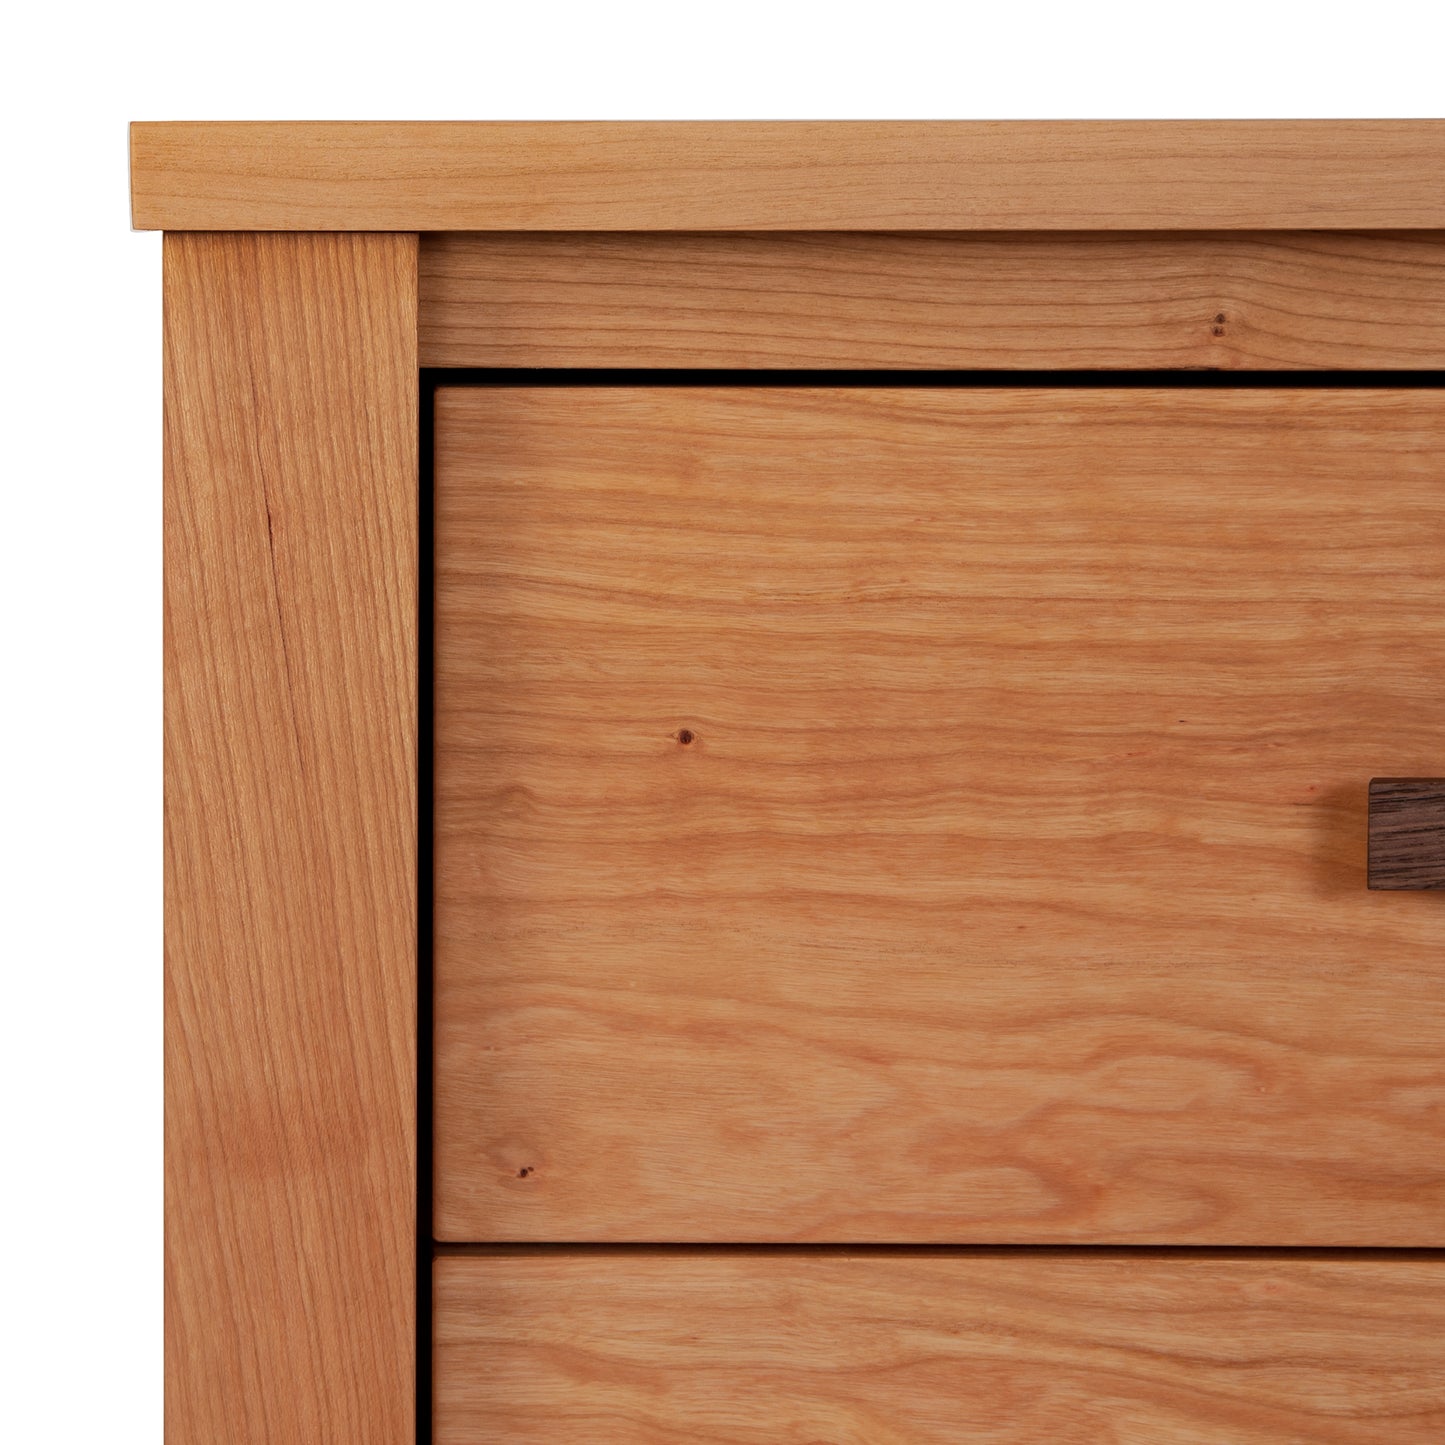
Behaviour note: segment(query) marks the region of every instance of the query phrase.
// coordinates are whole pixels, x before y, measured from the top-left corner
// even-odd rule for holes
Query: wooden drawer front
[[[1445,1000],[1441,895],[1367,891],[1364,818],[1371,775],[1438,776],[1445,756],[1445,407],[1435,390],[507,387],[445,388],[437,394],[436,935],[436,1226],[441,1239],[1440,1244],[1445,1208]]]
[[[437,1445],[573,1440],[664,1445],[673,1442],[829,1442],[834,1445],[932,1445],[944,1442],[1177,1445],[1434,1444],[1445,1437],[1445,1266],[1438,1261],[1175,1258],[621,1254],[444,1258],[435,1267],[434,1419]]]

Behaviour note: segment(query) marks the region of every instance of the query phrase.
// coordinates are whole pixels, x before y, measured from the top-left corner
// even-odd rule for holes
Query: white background
[[[0,1222],[0,1439],[107,1445],[161,1440],[161,1229],[160,238],[128,231],[126,124],[133,119],[487,119],[1420,117],[1445,115],[1441,6],[1424,3],[1116,3],[862,4],[743,0],[724,6],[615,0],[319,6],[302,0],[75,7],[29,0],[4,25],[3,312],[3,507],[0,861]]]

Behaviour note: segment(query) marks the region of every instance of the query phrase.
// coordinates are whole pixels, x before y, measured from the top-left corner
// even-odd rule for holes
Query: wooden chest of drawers
[[[1445,754],[1445,126],[1388,124],[136,127],[135,216],[167,236],[168,1431],[172,1441],[1436,1441],[1445,1430],[1445,832],[1439,824]]]

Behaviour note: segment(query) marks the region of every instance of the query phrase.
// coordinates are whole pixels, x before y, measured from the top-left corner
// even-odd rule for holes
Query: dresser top
[[[131,127],[132,212],[137,229],[349,231],[1039,231],[1419,230],[1445,227],[1445,120],[1308,121],[308,122],[138,122]]]

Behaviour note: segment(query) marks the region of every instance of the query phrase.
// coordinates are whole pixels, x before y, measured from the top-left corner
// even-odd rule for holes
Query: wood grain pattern
[[[879,235],[442,234],[421,239],[420,362],[432,367],[1045,368],[1427,368],[1445,365],[1445,239],[1434,233],[1375,235],[1282,232],[1233,235]]]
[[[502,1445],[582,1439],[602,1445],[772,1445],[778,1441],[871,1445],[1097,1445],[1104,1441],[1160,1445],[1431,1445],[1445,1436],[1445,1265],[1439,1260],[1096,1256],[696,1255],[624,1254],[443,1258],[436,1263],[436,1445]]]
[[[1369,885],[1372,889],[1393,890],[1445,889],[1445,779],[1380,779],[1371,780],[1369,795]]]
[[[437,1231],[454,1240],[836,1240],[1438,1245],[1445,1241],[1445,1007],[1441,896],[1365,890],[1365,783],[1383,770],[1427,773],[1445,752],[1445,393],[1425,390],[593,388],[500,386],[439,391],[436,723]]]
[[[353,1445],[413,1439],[416,1269],[416,238],[198,235],[165,238],[166,878],[166,1439],[174,1445]]]
[[[1412,229],[1445,227],[1445,123],[1438,120],[1343,121],[815,122],[345,122],[137,123],[131,129],[132,216],[136,228],[177,230],[634,231]]]

